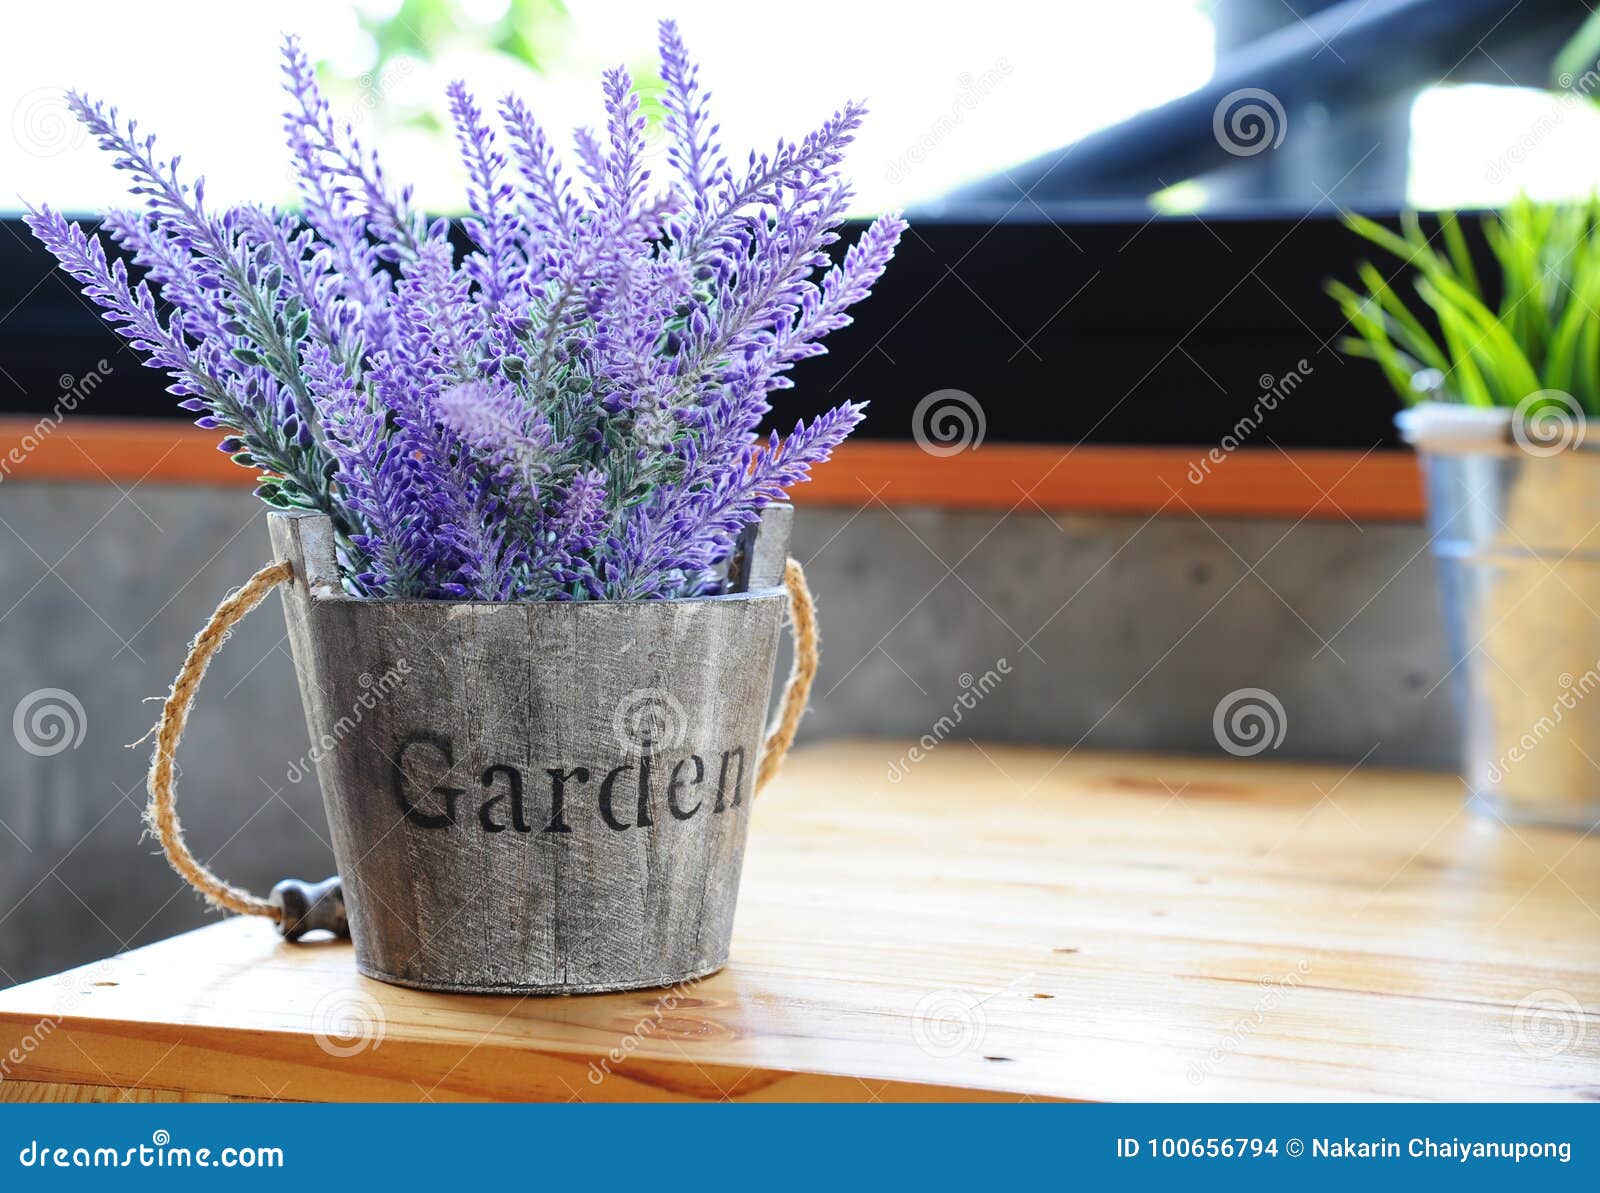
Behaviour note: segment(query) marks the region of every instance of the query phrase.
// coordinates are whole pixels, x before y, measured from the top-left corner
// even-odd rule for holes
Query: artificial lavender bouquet
[[[346,586],[360,596],[498,600],[659,598],[712,593],[740,530],[829,453],[862,418],[862,404],[847,404],[763,442],[757,431],[793,363],[815,354],[884,270],[904,227],[898,216],[879,217],[835,265],[828,256],[851,194],[838,169],[864,111],[852,103],[807,137],[733,168],[720,149],[703,90],[673,22],[662,22],[659,36],[672,183],[655,191],[644,162],[645,122],[627,72],[605,74],[606,134],[577,133],[578,178],[569,177],[529,108],[514,96],[501,101],[497,131],[461,82],[448,92],[468,181],[470,252],[458,261],[445,222],[414,211],[410,187],[394,187],[352,128],[334,122],[307,57],[292,37],[283,46],[288,137],[303,204],[298,215],[249,206],[217,213],[131,119],[73,92],[71,108],[132,179],[142,210],[108,214],[104,226],[144,275],[137,283],[98,238],[49,208],[32,209],[27,222],[123,337],[174,380],[170,389],[240,464],[262,473],[258,494],[271,506],[322,511],[334,522]]]

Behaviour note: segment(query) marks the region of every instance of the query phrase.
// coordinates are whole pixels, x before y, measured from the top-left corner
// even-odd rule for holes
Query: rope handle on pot
[[[818,635],[815,617],[815,605],[800,563],[792,557],[786,560],[784,578],[790,599],[790,619],[794,641],[793,657],[778,714],[767,730],[754,786],[757,797],[777,773],[793,742],[801,718],[807,706],[819,659]]]
[[[173,869],[215,908],[284,921],[284,908],[221,879],[193,854],[186,843],[175,805],[174,756],[204,672],[234,626],[253,610],[278,584],[293,577],[290,563],[282,561],[261,568],[239,589],[222,600],[193,642],[165,700],[156,729],[156,744],[147,782],[149,801],[145,815],[146,823],[157,837]]]
[[[279,883],[265,900],[220,878],[193,854],[186,843],[175,803],[175,754],[204,673],[231,631],[281,583],[293,578],[292,564],[281,560],[260,569],[247,582],[220,603],[193,642],[165,700],[155,731],[156,743],[147,783],[149,798],[145,818],[174,870],[215,909],[271,918],[290,941],[321,927],[340,935],[349,934],[338,876],[315,885],[291,879]],[[814,602],[800,564],[791,557],[786,563],[784,579],[790,598],[790,616],[794,639],[794,656],[777,717],[768,728],[753,789],[758,796],[778,771],[792,744],[819,665]]]

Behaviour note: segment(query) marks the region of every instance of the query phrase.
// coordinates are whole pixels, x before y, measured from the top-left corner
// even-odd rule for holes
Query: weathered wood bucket
[[[271,515],[276,556],[293,564],[294,578],[283,594],[292,647],[359,968],[374,979],[434,990],[577,993],[675,984],[717,970],[727,961],[756,772],[787,595],[782,585],[791,510],[771,508],[740,547],[728,595],[670,601],[481,603],[354,599],[339,584],[330,522],[320,516]]]
[[[787,597],[783,584],[791,510],[777,506],[747,536],[734,562],[729,595],[669,601],[490,603],[357,599],[340,587],[330,522],[322,516],[271,515],[276,556],[293,564],[294,580],[283,592],[290,637],[359,968],[372,978],[425,989],[471,992],[576,993],[671,985],[715,971],[727,961],[759,754]]]
[[[165,706],[150,777],[150,822],[175,868],[217,907],[272,916],[291,940],[318,926],[351,933],[359,970],[376,979],[422,989],[467,992],[578,993],[672,985],[716,971],[728,957],[751,802],[792,735],[815,664],[809,597],[787,550],[792,510],[778,505],[747,531],[730,565],[727,595],[667,601],[501,603],[355,599],[340,586],[331,522],[319,515],[270,515],[276,560],[224,603],[195,642]],[[264,901],[217,878],[187,850],[175,810],[173,754],[204,669],[232,625],[282,582],[283,605],[340,877],[318,886],[287,879]],[[763,732],[779,638],[790,601],[794,593],[798,657],[769,759],[762,760]]]

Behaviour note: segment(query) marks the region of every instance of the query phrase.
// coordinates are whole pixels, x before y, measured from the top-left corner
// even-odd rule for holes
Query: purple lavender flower
[[[659,27],[670,180],[653,183],[638,98],[624,69],[604,76],[605,130],[576,133],[577,175],[570,175],[529,107],[512,95],[497,105],[498,129],[462,82],[447,91],[467,178],[469,252],[458,260],[442,220],[425,220],[348,125],[337,123],[296,40],[284,42],[285,135],[302,196],[299,213],[209,207],[204,188],[118,112],[73,93],[70,106],[129,178],[139,209],[109,214],[105,226],[128,259],[109,257],[101,239],[43,207],[27,222],[123,338],[172,378],[172,390],[201,426],[223,430],[222,448],[261,474],[260,496],[274,505],[324,511],[334,520],[345,584],[358,595],[463,599],[657,599],[711,592],[742,528],[819,464],[861,419],[864,405],[847,403],[783,436],[758,434],[794,363],[819,353],[887,266],[905,225],[896,215],[879,217],[835,265],[829,254],[850,199],[839,169],[864,113],[851,103],[809,135],[731,168],[695,66],[671,20]]]

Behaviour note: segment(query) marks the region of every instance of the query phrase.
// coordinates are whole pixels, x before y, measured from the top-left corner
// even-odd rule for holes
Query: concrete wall
[[[886,509],[800,511],[795,544],[819,599],[824,658],[805,735],[953,736],[1113,748],[1219,753],[1212,717],[1220,699],[1240,688],[1266,688],[1284,707],[1283,743],[1264,756],[1435,767],[1453,766],[1456,734],[1424,531],[1411,525],[1060,516]],[[139,830],[148,745],[126,748],[150,728],[166,686],[190,638],[221,596],[269,558],[262,510],[247,493],[230,490],[5,482],[0,494],[0,716],[23,714],[0,738],[0,984],[27,979],[194,926],[205,914]],[[224,875],[261,891],[286,874],[321,878],[334,868],[314,779],[292,780],[309,746],[280,613],[272,601],[239,629],[208,677],[181,756],[180,806],[194,847]],[[82,741],[54,753],[47,726],[30,734],[28,700],[64,707]],[[884,749],[886,769],[901,751]]]

